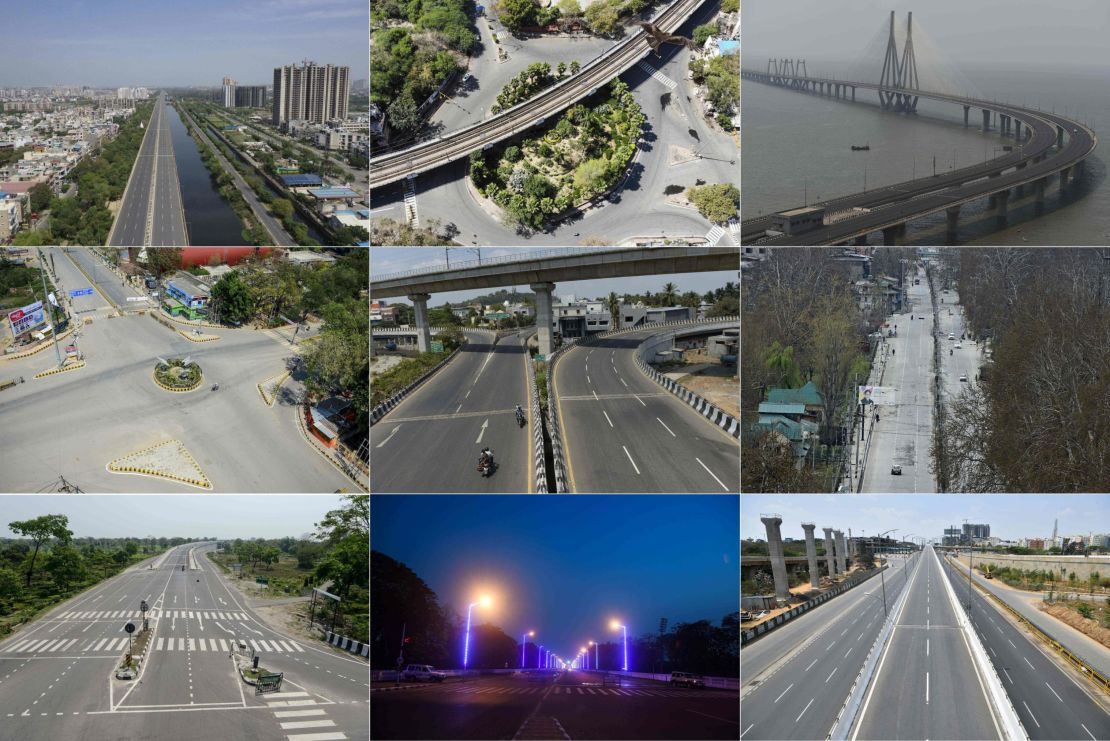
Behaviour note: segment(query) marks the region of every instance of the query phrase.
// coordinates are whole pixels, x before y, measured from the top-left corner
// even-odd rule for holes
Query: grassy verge
[[[371,391],[371,408],[385,401],[443,361],[450,353],[446,352],[434,353],[429,352],[412,359],[405,359],[395,367],[375,377],[375,382]]]

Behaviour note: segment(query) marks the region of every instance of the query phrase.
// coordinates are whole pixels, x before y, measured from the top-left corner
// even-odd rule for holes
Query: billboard
[[[896,387],[864,386],[858,386],[858,402],[863,405],[873,404],[879,406],[897,406]]]
[[[8,318],[12,329],[13,336],[18,336],[46,322],[42,301],[38,301],[34,303],[21,308],[8,314]]]

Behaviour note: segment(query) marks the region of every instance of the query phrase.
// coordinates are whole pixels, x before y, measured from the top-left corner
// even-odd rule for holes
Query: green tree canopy
[[[64,515],[45,515],[22,521],[16,521],[9,523],[9,529],[14,533],[30,538],[34,548],[26,574],[26,586],[30,586],[36,560],[41,546],[52,538],[59,540],[63,544],[68,544],[72,538],[72,532],[68,528],[68,518]]]

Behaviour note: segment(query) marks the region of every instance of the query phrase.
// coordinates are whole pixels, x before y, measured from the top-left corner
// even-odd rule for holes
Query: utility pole
[[[40,273],[43,289],[43,296],[44,306],[50,318],[50,323],[52,328],[51,335],[58,362],[59,369],[63,363],[59,348],[58,348],[56,323],[55,323],[45,280],[44,265],[45,257],[40,248],[37,252],[39,257]]]

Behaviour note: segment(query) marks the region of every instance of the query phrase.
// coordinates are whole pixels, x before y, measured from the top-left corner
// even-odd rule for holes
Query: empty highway
[[[371,690],[371,724],[374,739],[492,739],[496,738],[621,739],[736,739],[739,725],[739,707],[736,690],[679,688],[646,679],[605,677],[602,673],[579,671],[561,673],[534,671],[444,681],[437,684]]]
[[[115,246],[182,246],[188,244],[181,191],[170,127],[166,117],[165,93],[160,93],[154,104],[154,108],[125,190],[122,202],[109,235],[108,244]]]
[[[970,620],[987,651],[989,657],[1029,738],[1034,739],[1087,739],[1106,738],[1110,723],[1106,699],[1095,700],[1093,686],[1082,686],[1075,670],[1058,657],[1051,658],[1046,647],[1024,630],[1017,627],[1012,619],[978,590],[967,585],[967,572],[946,559],[945,567],[961,603],[966,604],[971,593]]]
[[[292,637],[267,626],[244,599],[230,589],[205,556],[216,544],[188,544],[141,563],[53,609],[0,643],[0,702],[5,738],[98,741],[137,739],[194,741],[198,739],[287,739],[291,741],[322,741],[369,738],[366,706],[369,683],[366,662],[335,651],[321,643]],[[141,601],[149,605],[151,640],[137,680],[125,681],[111,678],[111,672],[127,651],[126,622],[141,626]],[[241,641],[259,654],[261,666],[285,674],[281,692],[259,696],[238,675],[230,655]]]
[[[491,332],[467,332],[468,340],[456,357],[371,428],[372,492],[435,493],[530,493],[534,487],[532,423],[526,364],[528,357],[520,332],[508,335],[493,344]],[[487,445],[493,450],[496,468],[490,477],[482,477],[476,470],[479,453]],[[518,426],[514,414],[517,403],[525,409],[528,419],[524,427]]]
[[[739,442],[643,373],[635,363],[636,348],[647,338],[668,331],[651,328],[602,339],[568,351],[555,362],[553,388],[567,461],[570,491],[579,493],[614,492],[730,493],[739,491]]]

